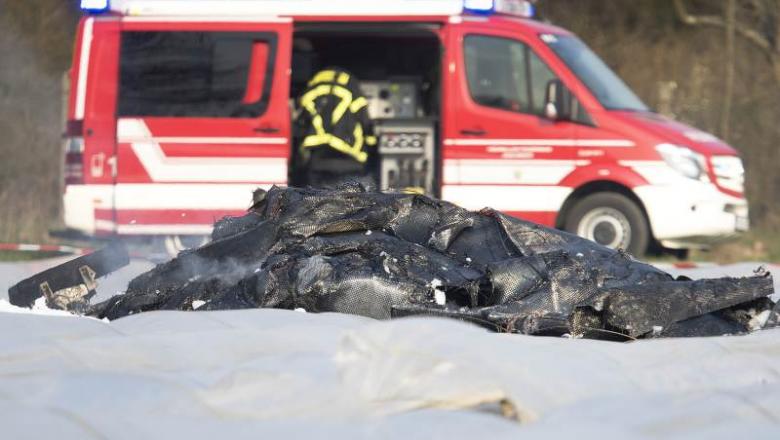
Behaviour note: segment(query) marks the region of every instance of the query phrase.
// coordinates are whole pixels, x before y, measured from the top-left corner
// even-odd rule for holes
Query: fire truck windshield
[[[645,111],[649,109],[614,72],[593,52],[580,40],[574,36],[543,34],[541,38],[568,66],[573,72],[589,89],[606,109],[613,110]]]

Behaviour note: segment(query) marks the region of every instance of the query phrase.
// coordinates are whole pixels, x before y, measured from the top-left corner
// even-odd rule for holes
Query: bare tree
[[[738,22],[734,16],[734,32],[763,52],[771,63],[776,81],[780,85],[780,0],[741,0],[742,9],[752,18],[747,22]],[[673,0],[676,13],[681,21],[689,25],[718,27],[724,29],[728,28],[728,20],[718,15],[701,15],[691,14],[686,6],[685,0]]]
[[[61,143],[60,78],[69,64],[75,26],[79,13],[76,0],[36,0],[10,1],[0,0],[0,96],[0,200],[0,241],[43,241],[48,239],[48,229],[58,226],[61,197],[60,184]]]
[[[724,17],[726,25],[725,33],[726,47],[723,106],[721,110],[721,114],[719,131],[722,138],[726,140],[730,140],[730,133],[731,113],[734,94],[735,72],[736,57],[735,48],[736,16],[737,0],[726,0],[726,7]]]
[[[723,107],[721,113],[719,130],[722,138],[729,140],[730,134],[731,111],[733,101],[736,57],[735,36],[739,35],[766,55],[771,65],[776,82],[780,86],[780,10],[780,0],[742,0],[741,8],[746,19],[742,21],[738,20],[738,0],[724,0],[724,10],[722,16],[714,15],[698,15],[690,13],[684,0],[673,0],[677,16],[686,24],[694,26],[709,26],[725,29],[725,65]]]

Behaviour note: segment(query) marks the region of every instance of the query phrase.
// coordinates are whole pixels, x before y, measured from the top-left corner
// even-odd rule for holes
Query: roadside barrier
[[[32,244],[26,243],[0,243],[0,251],[40,252],[55,252],[80,255],[88,254],[95,250],[91,248],[83,248],[74,246],[62,245]]]
[[[671,263],[663,262],[653,262],[649,262],[654,266],[663,270],[674,268],[675,269],[690,269],[709,268],[729,266],[732,265],[727,263],[721,264],[713,262],[703,262],[683,261]],[[754,262],[757,266],[764,266],[768,269],[780,269],[780,263],[774,263]],[[750,261],[741,263],[752,263]]]

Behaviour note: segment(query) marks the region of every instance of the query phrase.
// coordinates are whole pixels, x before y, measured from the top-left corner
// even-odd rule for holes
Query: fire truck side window
[[[480,36],[466,36],[464,49],[465,53],[467,76],[470,92],[475,102],[485,106],[520,112],[528,112],[528,99],[527,76],[525,70],[525,52],[522,44],[508,39]]]
[[[548,81],[558,78],[540,58],[528,48],[529,56],[529,65],[530,81],[532,85],[531,90],[532,113],[542,116],[544,113],[545,98]]]
[[[517,112],[543,115],[545,90],[548,82],[556,77],[541,59],[526,45],[518,41],[504,38],[475,35],[470,35],[465,38],[464,44],[465,60],[469,89],[473,100],[482,105]]]
[[[148,31],[133,31],[121,33],[120,87],[118,109],[118,116],[201,117],[240,117],[255,118],[266,111],[270,91],[276,45],[276,36],[269,33],[180,31],[172,32]],[[267,57],[263,60],[253,60],[253,56]],[[256,66],[262,66],[265,71],[257,72]],[[264,50],[257,50],[259,44],[265,45]],[[246,101],[248,96],[252,97],[253,102]]]

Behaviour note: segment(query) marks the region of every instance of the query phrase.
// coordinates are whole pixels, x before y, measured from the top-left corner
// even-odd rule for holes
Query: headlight
[[[664,143],[656,146],[656,149],[666,163],[672,168],[684,176],[692,179],[704,181],[709,181],[706,170],[706,162],[705,157],[697,153],[686,147],[677,145]]]
[[[736,156],[712,156],[711,161],[713,166],[713,170],[718,184],[723,188],[740,193],[744,193],[744,168],[741,159]]]

